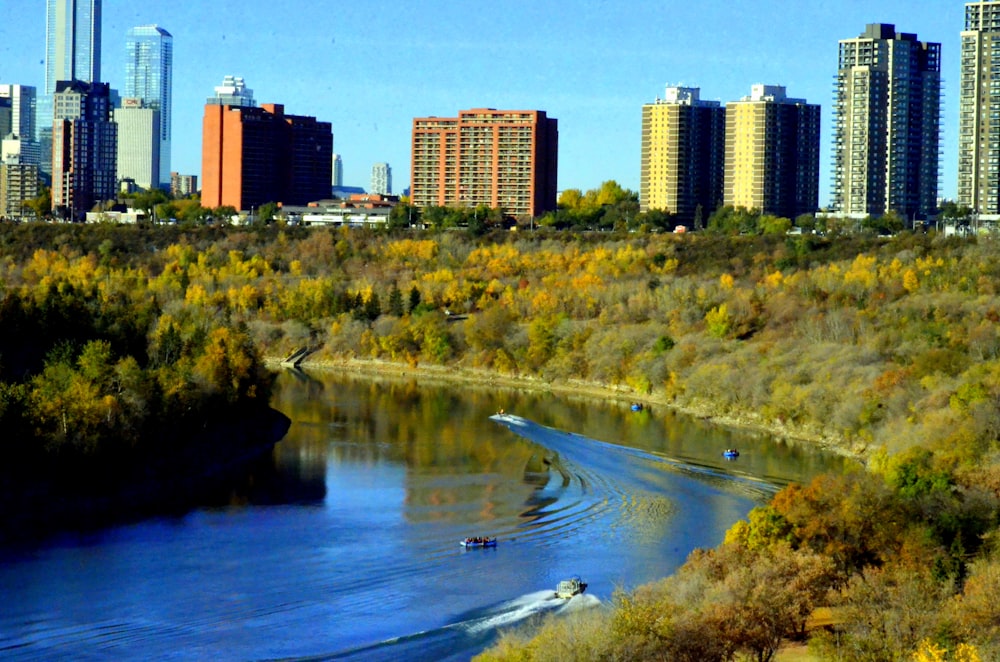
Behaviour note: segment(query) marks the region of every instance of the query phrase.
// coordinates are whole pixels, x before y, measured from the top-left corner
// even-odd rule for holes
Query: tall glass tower
[[[76,80],[88,83],[100,82],[102,0],[46,0],[46,39],[45,86],[38,102],[36,131],[38,140],[43,144],[43,151],[50,154],[53,119],[53,97],[58,82]],[[44,157],[41,169],[47,172],[52,169]]]
[[[145,107],[159,110],[159,185],[165,188],[169,186],[171,141],[172,69],[173,44],[171,34],[157,25],[145,25],[128,29],[126,40],[126,80],[123,98],[140,98]]]

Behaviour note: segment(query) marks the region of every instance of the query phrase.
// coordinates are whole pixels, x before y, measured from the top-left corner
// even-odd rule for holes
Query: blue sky
[[[394,193],[409,185],[410,133],[414,116],[452,116],[467,108],[539,109],[560,120],[559,188],[593,189],[609,178],[638,192],[641,107],[661,95],[667,83],[701,87],[702,98],[730,101],[747,95],[753,83],[785,85],[789,94],[822,105],[821,206],[829,203],[831,105],[839,39],[858,37],[868,23],[894,23],[899,31],[916,33],[921,40],[942,42],[944,93],[941,194],[952,199],[956,194],[958,51],[964,16],[964,1],[862,0],[621,0],[461,3],[434,0],[339,2],[316,0],[218,0],[203,2],[104,0],[102,79],[120,89],[124,82],[125,32],[135,25],[156,23],[174,35],[174,109],[172,170],[200,175],[201,123],[203,104],[226,74],[243,76],[259,103],[283,103],[287,113],[314,116],[333,125],[335,150],[344,160],[345,184],[368,187],[372,163],[386,161],[392,166]],[[44,2],[5,0],[0,33],[0,82],[42,86],[44,81],[45,23]]]

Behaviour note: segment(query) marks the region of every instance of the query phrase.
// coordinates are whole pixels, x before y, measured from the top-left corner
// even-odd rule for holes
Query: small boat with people
[[[633,402],[630,407],[633,412],[641,412],[644,410],[644,406],[642,403],[638,402]]]
[[[468,537],[459,542],[461,546],[467,548],[475,548],[496,547],[497,543],[497,537]]]
[[[740,453],[739,453],[738,449],[732,448],[724,451],[723,455],[728,458],[735,458],[739,457]]]
[[[573,576],[568,579],[559,582],[555,591],[556,598],[568,599],[578,594],[582,594],[586,589],[588,584],[582,581],[579,576]]]

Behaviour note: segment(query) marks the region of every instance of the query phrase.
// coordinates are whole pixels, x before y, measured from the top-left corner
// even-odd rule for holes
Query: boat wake
[[[525,623],[533,617],[545,614],[566,615],[601,605],[601,601],[594,595],[580,594],[568,599],[556,598],[554,590],[543,590],[530,593],[494,606],[460,615],[455,622],[435,629],[390,639],[370,645],[351,649],[316,659],[357,660],[434,660],[467,659],[471,656],[468,652],[452,657],[456,650],[479,651],[491,641],[501,629],[513,627]]]
[[[516,415],[504,413],[491,416],[491,420],[545,449],[544,461],[548,468],[548,481],[539,485],[527,504],[518,535],[541,548],[562,546],[570,535],[580,544],[593,537],[612,538],[628,543],[645,542],[655,545],[683,543],[692,547],[705,545],[697,538],[706,520],[718,516],[718,509],[728,508],[732,511],[724,516],[736,519],[744,514],[750,504],[766,502],[777,491],[777,487],[754,476],[668,457],[657,453],[598,440],[574,433],[548,427]]]
[[[518,416],[504,413],[491,416],[491,420],[503,425],[516,434],[555,451],[556,456],[548,461],[561,472],[565,481],[568,475],[563,459],[579,466],[596,469],[600,475],[607,468],[607,475],[614,475],[625,471],[643,487],[658,490],[663,486],[662,475],[663,471],[683,474],[753,499],[766,500],[779,490],[777,486],[750,475],[668,457],[651,452],[594,439],[574,433],[547,427]],[[581,479],[586,479],[587,475],[581,475]]]

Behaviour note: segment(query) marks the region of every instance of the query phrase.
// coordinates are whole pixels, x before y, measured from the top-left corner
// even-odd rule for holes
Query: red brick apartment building
[[[459,111],[458,118],[425,117],[413,119],[411,162],[411,201],[416,206],[470,207],[485,204],[493,208],[501,207],[509,214],[522,218],[533,218],[556,208],[558,160],[558,121],[539,110],[525,111],[484,109]]]
[[[330,122],[318,122],[315,117],[286,115],[282,104],[263,104],[258,107],[207,104],[205,108],[203,122],[202,185],[202,207],[231,206],[241,211],[269,202],[299,205],[329,197],[332,167],[333,134]]]

